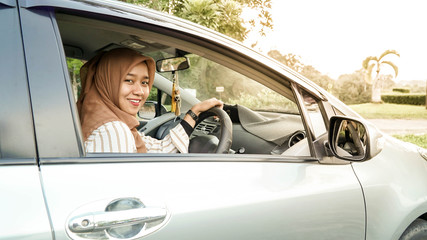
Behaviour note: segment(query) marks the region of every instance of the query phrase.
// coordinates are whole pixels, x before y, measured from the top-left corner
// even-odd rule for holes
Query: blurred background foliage
[[[386,57],[392,55],[400,56],[396,50],[387,50],[378,56],[368,56],[361,64],[361,68],[351,73],[341,75],[336,80],[317,70],[314,66],[304,64],[300,56],[289,53],[282,53],[278,50],[272,49],[266,54],[306,77],[328,91],[347,104],[355,104],[384,101],[384,98],[379,100],[377,94],[386,93],[386,99],[393,99],[394,103],[399,103],[402,93],[392,91],[398,88],[406,88],[410,92],[402,94],[420,94],[425,96],[426,86],[424,81],[409,81],[394,82],[394,78],[398,73],[398,67]],[[146,7],[183,18],[204,26],[229,36],[239,41],[245,41],[250,31],[258,31],[259,36],[265,36],[266,30],[273,30],[273,22],[271,14],[271,0],[119,0],[121,1]],[[73,82],[73,87],[76,92],[80,92],[79,85],[80,81],[78,72],[83,62],[76,59],[66,59]],[[197,65],[205,65],[205,73],[183,73],[192,74],[199,77],[211,72],[219,73],[215,64],[201,60],[192,56],[191,63]],[[395,75],[385,75],[380,72],[383,65],[389,65],[394,69]],[[243,9],[252,9],[258,14],[248,19],[243,18]],[[207,92],[216,86],[199,86]],[[197,84],[203,81],[193,81],[187,85]],[[225,79],[223,85],[227,85]],[[408,101],[402,100],[403,104]],[[389,97],[397,94],[398,96]]]
[[[271,0],[121,0],[121,1],[146,7],[183,18],[229,36],[237,40],[242,41],[246,39],[248,32],[254,29],[256,25],[262,26],[259,31],[260,35],[265,36],[266,29],[273,29],[272,17],[270,12],[271,8]],[[258,15],[254,18],[247,20],[243,19],[242,14],[244,8],[249,8],[257,11]]]

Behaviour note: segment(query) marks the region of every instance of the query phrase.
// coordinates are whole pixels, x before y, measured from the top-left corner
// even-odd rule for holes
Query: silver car
[[[256,52],[227,37],[192,23],[150,10],[118,2],[98,0],[0,0],[0,195],[0,239],[216,239],[370,239],[427,239],[427,151],[383,134],[353,111],[314,83],[275,61]],[[159,64],[151,97],[139,114],[141,124],[139,131],[160,139],[183,117],[170,112],[173,79],[179,77],[182,114],[198,101],[214,97],[221,99],[226,103],[223,110],[213,109],[202,116],[191,137],[190,154],[86,154],[82,140],[81,128],[75,102],[79,92],[78,64],[91,58],[101,51],[126,46],[154,58]],[[161,68],[179,60],[187,67]]]

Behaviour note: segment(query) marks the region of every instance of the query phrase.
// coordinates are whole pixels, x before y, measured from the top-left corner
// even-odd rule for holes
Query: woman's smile
[[[139,99],[128,99],[133,106],[139,107],[140,105],[141,100]]]

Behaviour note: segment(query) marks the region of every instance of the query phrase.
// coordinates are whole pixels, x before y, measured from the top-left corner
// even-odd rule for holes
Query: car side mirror
[[[160,108],[160,113],[157,106],[159,104],[155,101],[146,101],[138,112],[137,114],[139,118],[146,120],[150,120],[155,118],[156,117],[168,112],[168,111],[164,105],[161,105]]]
[[[175,58],[170,58],[158,60],[156,63],[156,70],[159,72],[173,72],[181,70],[185,70],[185,69],[189,68],[189,63],[186,57],[173,57]]]
[[[150,120],[156,117],[156,107],[155,109],[156,103],[152,101],[146,101],[138,112],[137,114],[139,118],[147,120]]]
[[[329,145],[331,150],[336,157],[344,160],[355,161],[365,161],[372,158],[381,152],[384,144],[384,140],[381,133],[380,133],[372,126],[367,123],[363,123],[357,119],[341,116],[334,116],[330,118],[329,141]]]

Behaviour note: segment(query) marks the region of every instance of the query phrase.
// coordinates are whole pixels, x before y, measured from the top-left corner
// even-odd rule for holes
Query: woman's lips
[[[129,99],[130,103],[134,106],[139,106],[139,105],[141,101],[142,100],[134,99]]]

